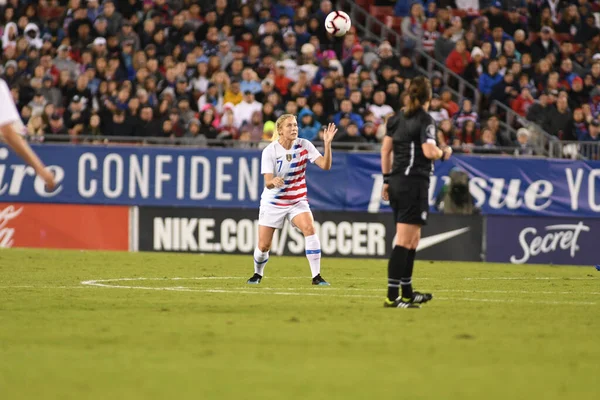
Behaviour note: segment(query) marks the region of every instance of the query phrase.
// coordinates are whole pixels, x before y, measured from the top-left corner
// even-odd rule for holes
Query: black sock
[[[412,298],[413,293],[412,284],[412,278],[414,263],[415,256],[417,251],[413,249],[408,251],[407,259],[405,268],[402,272],[400,281],[402,292],[402,298]]]
[[[400,280],[402,276],[402,272],[406,269],[406,265],[408,257],[409,250],[401,246],[395,246],[391,254],[388,265],[388,300],[394,301],[399,295]]]

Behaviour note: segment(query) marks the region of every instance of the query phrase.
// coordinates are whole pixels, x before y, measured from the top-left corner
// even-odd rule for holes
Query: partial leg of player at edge
[[[310,141],[298,138],[298,127],[295,115],[285,114],[278,118],[272,143],[262,151],[261,171],[265,179],[265,187],[261,196],[261,203],[259,213],[259,222],[258,243],[254,253],[254,274],[246,283],[251,284],[259,284],[264,276],[264,270],[269,258],[269,252],[275,230],[283,227],[286,219],[302,232],[305,238],[305,251],[310,267],[313,285],[326,286],[330,284],[321,277],[321,244],[315,232],[313,216],[308,203],[305,173],[308,160],[326,171],[331,168],[332,160],[331,143],[337,130],[334,124],[330,124],[324,131],[324,156],[319,152]]]
[[[414,291],[412,285],[414,261],[421,234],[421,227],[426,224],[429,207],[428,198],[429,182],[434,160],[447,160],[453,152],[449,146],[442,150],[437,146],[435,122],[427,112],[431,97],[431,84],[427,78],[417,77],[411,83],[409,90],[409,103],[387,122],[387,131],[382,144],[381,159],[384,182],[382,198],[390,201],[396,226],[396,240],[388,263],[388,292],[383,306],[397,308],[420,308],[419,304],[426,303],[433,298],[433,294]]]

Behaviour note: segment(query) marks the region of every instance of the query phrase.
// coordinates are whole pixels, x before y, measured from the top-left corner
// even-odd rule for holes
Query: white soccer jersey
[[[11,124],[17,122],[21,122],[20,116],[17,110],[9,88],[5,81],[2,79],[0,79],[0,127],[6,125]]]
[[[285,183],[283,187],[270,189],[264,188],[261,198],[261,204],[270,204],[278,206],[290,206],[307,199],[307,190],[305,177],[305,173],[308,161],[314,163],[321,155],[320,153],[310,141],[303,139],[296,139],[289,151],[282,147],[277,141],[270,144],[262,151],[261,174],[265,174],[270,173],[277,177],[283,178]]]

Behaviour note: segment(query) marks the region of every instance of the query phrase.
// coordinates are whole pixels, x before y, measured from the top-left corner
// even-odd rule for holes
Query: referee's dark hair
[[[432,92],[431,83],[429,79],[423,76],[419,76],[412,80],[408,90],[409,100],[408,104],[405,109],[404,114],[408,116],[413,114],[419,110],[422,106],[430,100],[432,96]]]

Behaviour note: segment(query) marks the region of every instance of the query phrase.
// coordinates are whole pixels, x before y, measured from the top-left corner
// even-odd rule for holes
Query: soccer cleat
[[[261,282],[262,276],[256,273],[249,279],[248,278],[247,284],[258,284]]]
[[[394,301],[392,301],[386,298],[384,302],[384,307],[387,308],[420,308],[420,306],[412,302],[412,299],[403,299],[399,297]]]
[[[432,300],[433,296],[431,293],[422,293],[415,291],[414,291],[412,296],[411,303],[416,304],[422,304]]]
[[[326,286],[330,286],[330,284],[323,279],[320,274],[318,274],[312,279],[312,283],[313,285]]]

